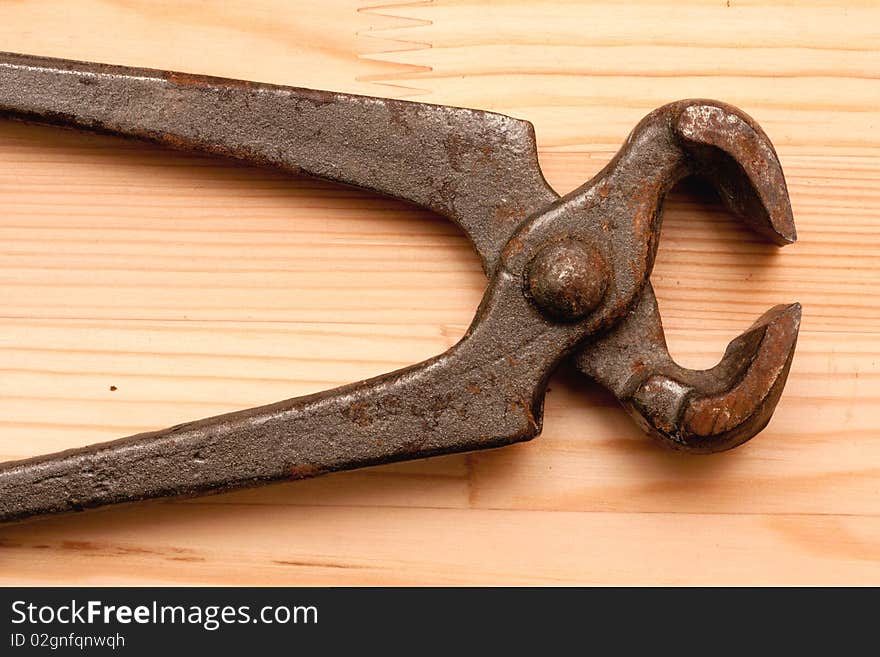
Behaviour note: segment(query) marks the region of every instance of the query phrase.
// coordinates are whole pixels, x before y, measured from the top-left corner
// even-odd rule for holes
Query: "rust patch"
[[[525,247],[523,241],[518,237],[513,237],[507,244],[504,249],[504,258],[512,258],[523,252]]]
[[[292,467],[289,472],[289,477],[292,479],[300,479],[314,477],[323,473],[324,471],[321,467],[311,464],[303,464]]]
[[[538,423],[532,411],[532,405],[530,400],[525,400],[527,401],[522,402],[522,407],[525,413],[526,418],[529,426],[533,429],[538,429]]]
[[[360,427],[365,427],[371,425],[374,421],[368,404],[364,402],[354,402],[347,410],[345,414],[348,420]]]
[[[508,226],[514,223],[517,223],[523,220],[524,216],[522,209],[511,204],[501,204],[496,209],[493,216],[495,224],[499,226]]]
[[[183,88],[203,88],[213,90],[222,85],[222,88],[251,89],[263,86],[269,86],[245,80],[221,78],[210,76],[169,71],[164,73],[164,78],[170,83]]]

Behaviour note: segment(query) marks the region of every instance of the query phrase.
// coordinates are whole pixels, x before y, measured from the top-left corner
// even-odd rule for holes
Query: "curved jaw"
[[[746,332],[730,343],[720,364],[705,373],[710,383],[717,383],[720,389],[716,392],[709,386],[701,386],[700,373],[682,369],[683,380],[692,372],[695,380],[694,393],[682,413],[679,439],[694,451],[714,451],[736,446],[749,439],[764,428],[769,421],[785,385],[795,349],[801,317],[800,303],[780,305],[769,310]],[[643,404],[643,413],[651,412],[653,400],[648,397]]]
[[[731,342],[720,362],[709,370],[690,370],[675,363],[668,351],[653,289],[648,283],[637,306],[615,331],[593,342],[580,353],[576,361],[579,368],[610,389],[624,404],[639,424],[649,433],[675,449],[704,453],[723,451],[744,443],[763,429],[770,420],[785,384],[796,345],[801,313],[800,304],[776,306],[763,315],[746,331]]]
[[[640,122],[616,157],[597,177],[575,193],[587,212],[603,217],[621,212],[646,218],[631,248],[634,262],[645,263],[645,282],[638,304],[611,332],[585,346],[575,358],[578,368],[609,388],[624,403],[642,427],[674,448],[701,453],[721,451],[742,444],[762,430],[769,421],[785,383],[795,347],[800,320],[800,304],[774,307],[731,343],[719,365],[706,371],[695,371],[678,366],[669,355],[653,290],[647,280],[656,254],[664,196],[677,181],[690,175],[704,178],[714,186],[725,205],[756,232],[781,246],[796,241],[796,231],[782,167],[769,139],[753,119],[731,105],[709,100],[682,100],[657,109]],[[617,199],[611,205],[594,189],[617,189]],[[589,202],[598,196],[603,200],[597,204]]]
[[[776,153],[768,137],[753,119],[737,108],[717,101],[681,101],[687,104],[678,116],[673,129],[675,134],[693,162],[693,174],[708,180],[715,188],[726,206],[759,234],[780,246],[795,243],[797,236],[785,178]]]

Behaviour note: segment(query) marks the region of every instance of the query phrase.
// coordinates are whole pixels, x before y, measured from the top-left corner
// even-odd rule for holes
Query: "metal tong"
[[[699,176],[711,182],[728,208],[759,234],[781,246],[795,241],[796,234],[783,171],[768,137],[753,120],[737,108],[712,100],[683,100],[655,109],[637,125],[613,160],[586,184],[560,198],[545,181],[538,163],[533,126],[528,122],[490,112],[186,74],[0,53],[0,114],[8,118],[134,137],[177,148],[208,152],[363,188],[422,206],[454,221],[475,245],[489,282],[472,324],[458,344],[439,356],[392,373],[323,392],[86,447],[0,465],[0,521],[165,496],[201,494],[408,459],[497,447],[533,438],[540,432],[546,381],[563,358],[614,393],[645,430],[676,450],[704,453],[730,449],[750,439],[767,424],[781,394],[790,367],[800,321],[799,304],[774,306],[730,344],[718,365],[703,372],[682,368],[669,357],[650,277],[658,242],[664,196],[682,177]]]

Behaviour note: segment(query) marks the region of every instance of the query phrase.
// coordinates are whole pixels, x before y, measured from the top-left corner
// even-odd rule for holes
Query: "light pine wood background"
[[[543,436],[531,443],[494,451],[391,466],[195,500],[156,502],[0,528],[0,582],[7,584],[880,584],[880,79],[880,6],[874,0],[452,1],[370,5],[354,0],[295,2],[280,0],[23,0],[0,3],[0,49],[201,73],[498,110],[535,123],[545,175],[563,193],[597,173],[644,113],[670,100],[701,95],[734,103],[755,117],[774,140],[787,175],[801,241],[783,250],[758,242],[698,189],[672,194],[654,278],[673,353],[687,366],[713,365],[728,342],[771,304],[799,300],[805,308],[800,342],[785,395],[769,428],[750,444],[721,456],[691,457],[669,453],[645,439],[608,394],[566,371],[551,380]],[[0,460],[23,458],[319,390],[407,365],[443,351],[463,334],[485,286],[477,258],[452,224],[399,203],[312,181],[101,136],[0,122]]]

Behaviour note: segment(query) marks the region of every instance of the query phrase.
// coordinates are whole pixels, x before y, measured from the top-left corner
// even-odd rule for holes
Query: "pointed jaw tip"
[[[792,213],[787,196],[785,197],[785,211],[776,213],[768,213],[769,218],[766,224],[766,231],[773,241],[780,246],[784,246],[795,243],[798,238],[797,232]]]
[[[798,238],[797,232],[792,220],[781,224],[781,222],[774,222],[771,227],[773,241],[780,246],[786,246],[795,243]]]

